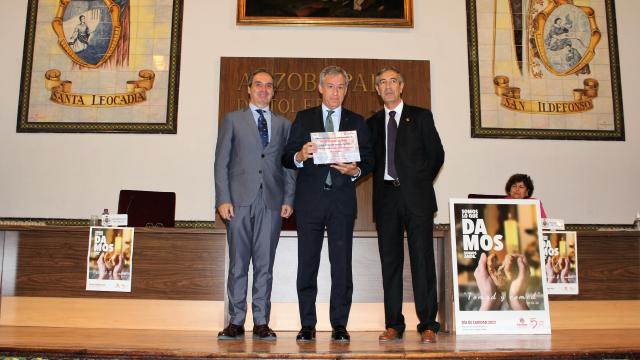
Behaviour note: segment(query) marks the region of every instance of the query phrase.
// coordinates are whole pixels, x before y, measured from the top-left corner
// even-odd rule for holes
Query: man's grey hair
[[[382,68],[376,73],[375,79],[375,83],[376,85],[379,83],[381,75],[385,72],[388,71],[393,71],[397,73],[398,74],[398,78],[400,83],[404,83],[404,79],[402,74],[398,68],[394,66],[390,65]]]
[[[324,68],[320,73],[319,77],[320,85],[324,84],[325,77],[329,75],[335,76],[336,75],[341,75],[345,78],[346,84],[347,86],[349,82],[349,80],[348,73],[342,68],[340,66],[332,65]]]
[[[260,73],[265,73],[269,75],[273,80],[274,78],[274,77],[272,73],[268,70],[264,68],[256,68],[251,74],[249,78],[248,85],[250,87],[252,86],[253,80],[255,76],[256,75]]]

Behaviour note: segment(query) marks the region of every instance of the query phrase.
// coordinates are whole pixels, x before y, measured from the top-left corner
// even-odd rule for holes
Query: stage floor
[[[313,359],[391,359],[395,358],[460,359],[640,359],[640,329],[608,330],[559,330],[550,335],[490,335],[458,336],[440,333],[436,344],[420,344],[418,334],[414,331],[407,331],[404,340],[390,343],[381,343],[377,340],[378,332],[352,332],[350,344],[338,344],[330,342],[330,332],[319,332],[315,343],[298,344],[295,340],[296,332],[278,332],[278,339],[274,342],[255,340],[248,334],[245,341],[217,341],[215,331],[177,331],[24,327],[0,326],[0,355],[26,358],[63,359],[180,359],[245,358]]]

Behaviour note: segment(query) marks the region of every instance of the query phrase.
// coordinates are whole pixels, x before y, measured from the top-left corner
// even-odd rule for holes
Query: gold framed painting
[[[273,0],[238,0],[237,19],[237,25],[276,25],[299,26],[350,26],[373,27],[413,27],[413,0]]]
[[[590,140],[625,140],[614,0],[467,0],[468,39],[471,107],[471,136],[481,138],[516,138]]]
[[[17,132],[77,132],[176,133],[179,76],[181,28],[183,0],[148,0],[143,2],[131,0],[29,0],[26,25],[17,127]]]

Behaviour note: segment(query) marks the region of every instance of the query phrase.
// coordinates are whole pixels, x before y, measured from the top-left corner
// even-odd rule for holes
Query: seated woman
[[[505,191],[507,195],[505,198],[510,199],[536,199],[531,197],[533,193],[534,189],[533,181],[528,175],[524,174],[514,174],[508,180],[505,187]],[[546,218],[547,216],[541,202],[540,203],[541,217]]]

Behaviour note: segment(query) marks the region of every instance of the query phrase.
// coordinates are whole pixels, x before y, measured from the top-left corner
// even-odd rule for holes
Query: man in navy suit
[[[369,132],[363,117],[342,107],[348,86],[348,76],[345,70],[337,66],[328,66],[320,72],[318,89],[322,96],[322,102],[320,106],[298,112],[292,127],[282,160],[285,167],[292,169],[299,169],[294,204],[297,212],[298,256],[297,288],[301,323],[302,327],[297,336],[298,341],[315,341],[317,277],[325,228],[327,232],[329,255],[331,266],[330,320],[333,329],[332,341],[349,342],[350,336],[346,329],[350,310],[353,290],[352,273],[352,253],[353,231],[357,208],[355,187],[356,181],[370,172],[373,166]],[[331,132],[335,131],[356,131],[361,161],[357,163],[340,163],[329,165],[314,165],[313,156],[318,146],[309,140],[311,132]]]
[[[375,166],[373,178],[373,209],[378,235],[379,250],[382,268],[386,330],[379,337],[380,342],[401,339],[405,329],[405,322],[402,314],[404,245],[404,230],[406,229],[410,259],[414,298],[417,316],[420,322],[417,328],[424,343],[435,343],[439,325],[436,320],[437,308],[437,286],[433,245],[433,217],[437,207],[433,183],[444,161],[444,151],[430,110],[403,103],[401,96],[404,86],[404,80],[400,71],[394,67],[380,69],[376,76],[376,89],[385,107],[366,121],[370,129],[375,157]]]
[[[291,125],[287,119],[270,111],[269,106],[274,93],[273,75],[264,69],[257,69],[250,77],[248,87],[250,103],[247,108],[226,114],[219,130],[215,158],[215,176],[216,207],[227,228],[227,236],[229,255],[229,268],[227,284],[229,325],[217,335],[219,340],[230,340],[244,337],[244,325],[247,309],[246,301],[249,263],[253,264],[252,312],[254,325],[253,336],[263,340],[276,340],[276,334],[269,327],[273,265],[281,228],[281,217],[287,218],[292,214],[295,182],[295,172],[282,167],[281,160]]]

